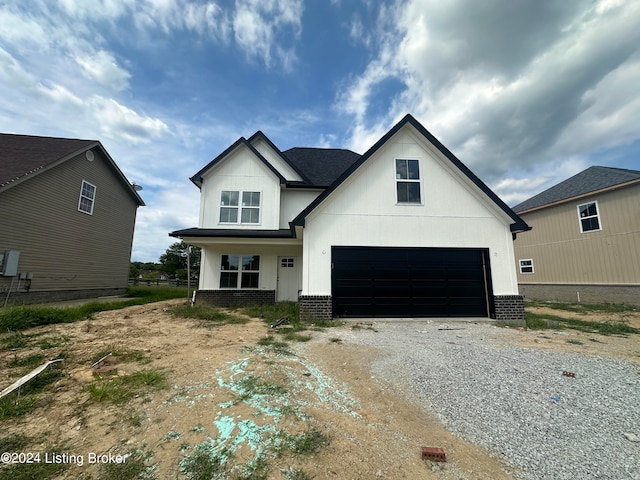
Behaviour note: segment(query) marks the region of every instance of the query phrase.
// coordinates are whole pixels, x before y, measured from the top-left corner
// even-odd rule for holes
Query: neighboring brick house
[[[0,134],[0,307],[6,303],[30,303],[119,294],[126,291],[133,235],[137,207],[145,205],[133,185],[128,181],[99,141],[7,134]]]
[[[294,300],[299,302],[303,315],[322,318],[341,317],[490,317],[508,321],[523,320],[523,303],[517,287],[512,236],[529,227],[459,160],[409,114],[361,156],[347,149],[293,148],[282,152],[261,132],[235,142],[190,179],[201,189],[199,226],[169,234],[202,248],[200,282],[195,301],[226,305]]]
[[[621,303],[640,304],[640,171],[598,166],[593,166],[523,202],[513,208],[534,230],[518,237],[514,244],[520,292],[527,298],[534,300],[600,303]]]

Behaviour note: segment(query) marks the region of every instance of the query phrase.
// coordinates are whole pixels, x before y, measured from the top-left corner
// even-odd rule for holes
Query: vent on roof
[[[85,153],[85,156],[88,161],[92,162],[94,159],[94,155],[93,151],[89,150],[88,149]]]

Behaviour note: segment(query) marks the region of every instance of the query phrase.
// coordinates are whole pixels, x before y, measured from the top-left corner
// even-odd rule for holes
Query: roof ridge
[[[10,136],[17,137],[23,137],[36,138],[58,140],[69,140],[73,141],[94,142],[99,141],[94,139],[78,138],[74,138],[57,136],[45,135],[26,134],[18,133],[12,133],[0,132],[0,135]]]
[[[593,165],[558,183],[534,195],[513,207],[513,211],[520,212],[535,209],[585,195],[629,182],[640,180],[640,171],[615,167]]]

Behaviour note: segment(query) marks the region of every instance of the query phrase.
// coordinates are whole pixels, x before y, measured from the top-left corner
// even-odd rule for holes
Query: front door
[[[298,272],[297,257],[287,257],[278,257],[278,271],[277,294],[277,301],[298,301]]]

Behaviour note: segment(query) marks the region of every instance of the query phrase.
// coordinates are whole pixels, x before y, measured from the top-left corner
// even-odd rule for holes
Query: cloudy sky
[[[0,1],[0,132],[100,140],[130,181],[145,186],[141,194],[147,205],[139,209],[131,259],[154,262],[174,240],[169,231],[197,226],[199,190],[187,179],[241,136],[261,130],[282,150],[297,146],[340,147],[363,153],[404,115],[410,112],[511,206],[593,164],[640,170],[640,0],[567,1],[563,0],[402,0],[28,0]]]

